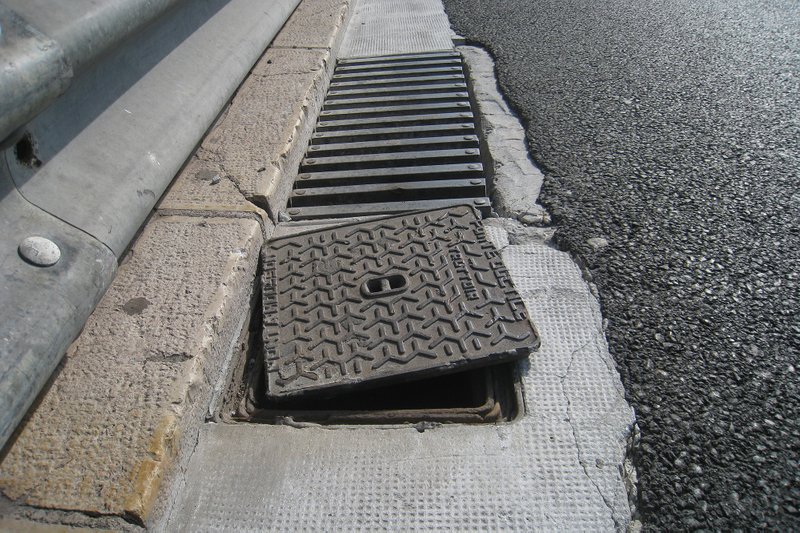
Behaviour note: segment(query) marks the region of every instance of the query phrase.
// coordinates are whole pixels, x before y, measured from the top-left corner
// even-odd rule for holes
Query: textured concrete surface
[[[340,57],[354,57],[384,55],[453,49],[452,36],[454,36],[440,0],[409,0],[401,2],[388,2],[384,0],[360,0],[357,4],[343,41],[340,53]]]
[[[152,220],[137,241],[109,289],[66,356],[59,373],[0,464],[0,489],[8,499],[29,506],[124,516],[146,523],[156,517],[158,494],[183,452],[191,451],[211,389],[219,378],[232,340],[238,337],[249,308],[262,236],[260,225],[253,220],[191,217],[166,217]]]
[[[641,426],[641,445],[633,456],[639,461],[642,520],[654,530],[796,530],[800,525],[800,290],[800,194],[800,136],[798,106],[800,99],[800,11],[796,0],[734,0],[634,2],[599,1],[445,0],[459,33],[488,47],[496,59],[501,87],[526,123],[531,152],[546,174],[541,200],[557,221],[559,245],[580,254],[598,289],[608,323],[608,339]]]
[[[167,529],[187,531],[222,529],[256,530],[459,529],[624,530],[631,517],[622,473],[633,413],[624,401],[621,384],[606,350],[598,304],[569,256],[531,238],[526,244],[507,244],[509,236],[500,221],[490,221],[489,236],[501,247],[504,260],[542,337],[542,349],[522,365],[527,413],[519,422],[503,425],[434,427],[423,432],[411,427],[383,427],[297,428],[257,425],[208,425],[203,428],[196,453],[187,468],[186,484]]]

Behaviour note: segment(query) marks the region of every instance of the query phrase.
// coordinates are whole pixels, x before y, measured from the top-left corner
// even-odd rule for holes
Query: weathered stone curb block
[[[19,435],[0,466],[0,486],[7,497],[25,505],[106,515],[119,515],[147,525],[158,513],[157,498],[181,454],[193,448],[213,384],[218,380],[233,337],[237,339],[249,307],[262,239],[261,229],[255,221],[243,219],[168,217],[155,219],[146,227],[80,336],[68,352],[60,372]]]

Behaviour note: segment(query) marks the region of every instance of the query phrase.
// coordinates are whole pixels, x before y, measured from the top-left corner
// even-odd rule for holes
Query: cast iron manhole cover
[[[487,212],[490,208],[480,151],[480,142],[471,105],[461,56],[455,50],[425,53],[341,60],[337,65],[312,138],[289,200],[288,213],[294,220],[385,214],[469,204]]]
[[[476,209],[469,206],[457,206],[330,228],[273,240],[266,246],[263,280],[263,300],[267,396],[276,399],[326,390],[330,393],[357,386],[413,379],[526,357],[538,344],[538,338],[498,252],[487,240]]]

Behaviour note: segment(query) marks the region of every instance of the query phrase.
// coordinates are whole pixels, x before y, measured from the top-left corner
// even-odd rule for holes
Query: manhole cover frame
[[[453,208],[418,212],[305,232],[271,241],[265,246],[262,282],[267,393],[272,400],[312,394],[331,396],[350,389],[384,384],[525,358],[538,347],[539,337],[516,290],[498,252],[486,238],[478,213],[470,205]],[[416,260],[416,281],[423,280],[424,295],[429,301],[434,295],[426,277],[436,265],[428,257],[429,267],[422,267],[419,254],[407,257],[396,250],[389,233],[409,233],[415,247],[434,247],[446,279],[442,281],[454,297],[449,304],[441,302],[449,295],[441,288],[435,305],[431,318],[416,314],[412,307],[416,301],[418,313],[427,304],[408,294],[396,298],[391,305],[401,302],[402,316],[412,318],[417,322],[404,322],[407,332],[400,334],[397,326],[391,326],[395,335],[386,342],[384,325],[391,324],[381,313],[381,309],[394,316],[397,311],[381,301],[395,296],[389,282],[386,295],[371,302],[361,280],[400,268],[398,261],[410,258]],[[358,262],[378,261],[374,257],[353,252],[354,248],[376,244],[362,239],[345,251],[330,248],[330,240],[340,243],[345,232],[361,233],[374,231],[386,242],[383,256],[388,258],[387,264],[359,272],[343,268],[339,260],[359,257]],[[343,317],[335,318],[336,290],[341,290],[341,297],[356,307],[355,316],[362,320],[361,311],[372,310],[373,325],[381,323],[377,330],[351,323],[336,327],[355,313],[346,310]],[[372,350],[380,346],[383,359],[364,375],[356,363],[349,370],[341,360],[354,353]],[[291,321],[311,322],[303,308],[310,306],[302,298],[313,297],[317,316],[311,328]],[[434,323],[438,337],[426,346],[434,348],[445,342],[444,348],[435,351],[419,349]],[[498,329],[497,338],[474,324],[476,320],[484,320],[491,309],[491,319],[485,327]],[[284,265],[282,275],[293,279],[288,290],[278,278],[278,264]],[[409,338],[413,353],[406,362],[405,341]],[[389,371],[370,372],[386,363],[391,363]],[[488,340],[495,349],[484,347],[480,338]],[[486,261],[479,271],[475,270],[479,258]],[[452,333],[438,322],[449,321]],[[317,353],[311,353],[323,343],[326,347]],[[396,345],[397,354],[390,351],[389,344]],[[450,305],[458,299],[458,312]],[[329,317],[324,316],[322,308],[329,308]],[[364,347],[359,344],[359,335],[364,336]],[[453,345],[461,351],[455,358]],[[361,353],[364,362],[373,359]],[[341,369],[337,379],[332,369]],[[483,299],[483,305],[469,302]],[[314,329],[316,337],[306,335]],[[315,373],[322,367],[325,374]],[[335,254],[329,258],[326,250]]]

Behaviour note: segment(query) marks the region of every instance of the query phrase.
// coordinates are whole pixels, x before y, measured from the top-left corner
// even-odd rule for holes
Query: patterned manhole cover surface
[[[265,363],[268,397],[279,398],[327,390],[330,395],[341,389],[396,380],[413,379],[526,357],[538,344],[538,337],[497,250],[487,240],[476,210],[468,205],[453,208],[419,212],[301,234],[271,241],[266,247],[263,280]]]

